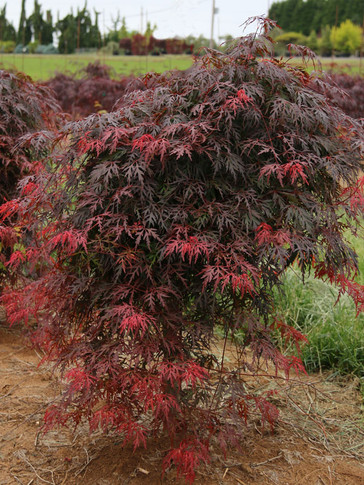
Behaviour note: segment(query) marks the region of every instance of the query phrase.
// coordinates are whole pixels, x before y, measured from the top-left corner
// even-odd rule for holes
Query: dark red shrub
[[[334,73],[324,75],[325,79],[330,87],[327,94],[332,103],[334,103],[338,106],[348,115],[354,118],[364,118],[364,78],[358,75],[351,75],[343,73],[338,74]]]
[[[14,193],[19,179],[29,171],[33,161],[30,153],[18,142],[23,135],[29,134],[55,126],[55,113],[60,110],[50,90],[42,85],[35,83],[28,77],[20,73],[16,73],[0,70],[0,202],[10,198]]]
[[[133,35],[131,41],[131,51],[132,55],[148,55],[149,50],[151,50],[149,43],[150,43],[151,38],[148,39],[147,37],[139,33]]]
[[[15,213],[18,217],[15,236],[26,229],[33,236],[25,252],[14,250],[8,264],[18,276],[17,284],[2,297],[11,322],[34,316],[38,322],[32,336],[69,381],[61,401],[46,411],[45,427],[88,419],[91,429],[99,428],[119,433],[136,447],[145,444],[148,436],[165,431],[170,437],[170,448],[165,457],[165,467],[173,465],[192,482],[197,465],[208,460],[211,441],[216,439],[224,449],[240,440],[250,415],[260,414],[261,422],[273,426],[279,414],[268,395],[252,395],[243,378],[271,362],[276,369],[302,371],[300,359],[283,355],[275,346],[273,335],[278,328],[284,338],[301,342],[305,337],[275,317],[271,294],[288,266],[296,261],[302,272],[311,271],[319,278],[328,279],[355,298],[359,311],[364,303],[363,288],[352,281],[357,269],[356,256],[345,240],[343,232],[354,228],[363,199],[360,184],[355,185],[361,165],[364,134],[360,124],[329,104],[324,96],[312,90],[310,75],[270,55],[269,20],[264,20],[261,36],[251,35],[234,41],[225,53],[209,50],[185,76],[156,77],[150,90],[131,93],[118,111],[69,124],[59,135],[52,162],[44,165],[44,171],[21,182],[22,197],[1,207],[2,217]],[[244,336],[236,345],[236,364],[232,367],[225,364],[226,338],[238,330]],[[216,355],[214,331],[218,325],[226,333],[221,357]],[[24,266],[37,269],[38,278],[25,277]],[[343,181],[349,186],[343,191],[341,187]]]
[[[36,168],[36,161],[32,150],[26,147],[21,142],[23,136],[31,137],[36,132],[56,128],[56,124],[60,119],[59,113],[60,109],[49,89],[39,84],[35,83],[28,77],[20,73],[16,73],[0,70],[0,203],[10,199],[15,195],[17,185],[21,177],[28,174]],[[10,276],[5,270],[4,262],[9,254],[0,244],[0,288],[5,283],[5,276]],[[5,225],[1,229],[1,236],[5,244],[12,241],[10,228]]]
[[[106,111],[111,111],[116,101],[123,97],[128,92],[134,90],[144,90],[145,86],[141,81],[131,76],[118,79],[110,78],[111,70],[108,66],[102,65],[98,62],[88,64],[85,68],[74,74],[65,74],[59,73],[53,78],[46,83],[54,92],[57,100],[60,104],[64,112],[70,114],[74,120],[95,113]]]

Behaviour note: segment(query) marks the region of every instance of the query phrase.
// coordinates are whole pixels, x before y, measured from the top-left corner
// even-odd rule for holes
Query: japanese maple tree
[[[102,111],[111,111],[115,103],[128,92],[137,89],[145,89],[144,83],[139,79],[132,76],[124,76],[117,78],[109,67],[98,62],[90,63],[85,67],[73,74],[59,73],[54,77],[47,81],[46,85],[54,91],[56,99],[60,104],[64,112],[70,114],[74,120]],[[114,74],[114,78],[110,75]]]
[[[20,73],[15,73],[0,69],[0,204],[15,195],[17,184],[22,177],[36,169],[36,160],[34,156],[34,150],[22,143],[22,136],[30,137],[37,131],[55,129],[60,118],[59,113],[60,109],[50,90],[44,86],[35,83],[28,77]],[[8,254],[0,245],[0,287],[3,286],[5,274],[4,263]],[[3,243],[10,242],[11,236],[8,231],[9,227],[2,227],[2,233]]]
[[[283,355],[275,345],[274,331],[298,344],[305,338],[276,317],[271,295],[288,266],[296,262],[299,270],[330,281],[353,296],[360,312],[364,305],[363,288],[353,281],[357,270],[357,257],[344,238],[344,231],[355,231],[363,201],[360,174],[364,133],[361,124],[329,104],[325,95],[312,89],[313,78],[302,69],[273,57],[269,29],[275,23],[262,19],[262,32],[234,40],[224,54],[210,49],[186,75],[153,76],[152,88],[130,93],[115,112],[92,116],[66,126],[50,141],[55,151],[39,172],[21,181],[19,198],[1,206],[2,218],[17,217],[14,238],[31,233],[31,241],[23,251],[14,250],[7,264],[19,278],[2,298],[11,323],[34,316],[38,322],[31,336],[69,381],[61,401],[46,411],[45,428],[88,420],[92,428],[119,433],[136,447],[147,444],[148,437],[164,431],[171,439],[164,466],[176,465],[178,472],[193,482],[196,466],[208,460],[210,443],[216,439],[223,448],[239,442],[250,414],[259,414],[263,423],[273,426],[279,415],[268,395],[250,393],[243,378],[269,363],[287,373],[304,369],[298,357]],[[243,336],[236,345],[236,365],[225,365],[226,338],[238,330]],[[217,325],[226,335],[220,357],[214,346]]]
[[[20,142],[20,137],[43,130],[47,130],[56,126],[55,119],[55,113],[61,111],[50,90],[44,86],[32,82],[31,78],[19,73],[14,73],[4,70],[0,70],[0,199],[1,203],[12,196],[15,192],[17,184],[21,177],[29,171],[32,163],[32,158],[29,149],[24,148]]]
[[[329,73],[324,76],[331,89],[328,93],[329,98],[339,106],[345,113],[354,118],[364,118],[364,78],[358,75],[351,75],[343,73]]]

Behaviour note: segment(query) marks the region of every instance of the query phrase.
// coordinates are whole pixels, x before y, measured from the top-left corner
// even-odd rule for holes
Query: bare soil
[[[101,433],[89,434],[85,425],[74,432],[64,429],[43,434],[39,432],[43,414],[47,406],[60,395],[62,384],[46,366],[37,367],[41,356],[28,347],[18,331],[4,326],[0,328],[0,485],[11,484],[36,485],[107,485],[128,484],[132,485],[183,484],[184,480],[177,480],[174,468],[170,469],[162,479],[160,471],[163,457],[169,445],[161,439],[149,443],[148,449],[133,453],[131,448],[121,448],[121,440],[114,436],[106,436]],[[304,376],[301,380],[295,379],[277,381],[263,375],[248,383],[257,390],[266,390],[274,386],[278,387],[277,404],[281,410],[281,421],[273,434],[261,427],[257,420],[248,424],[242,449],[224,457],[218,448],[213,450],[211,463],[198,471],[195,483],[199,485],[221,484],[260,485],[266,484],[293,485],[355,485],[364,484],[364,423],[362,398],[358,389],[358,381],[354,379],[333,380],[329,375]]]

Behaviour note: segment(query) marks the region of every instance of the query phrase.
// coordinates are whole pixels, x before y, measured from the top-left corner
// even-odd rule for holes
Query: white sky
[[[87,8],[91,13],[95,9],[101,13],[99,20],[100,30],[108,31],[108,27],[112,26],[111,17],[116,18],[118,10],[121,17],[125,17],[128,30],[140,30],[141,22],[141,9],[143,9],[143,24],[145,29],[146,18],[153,24],[158,25],[154,35],[158,38],[164,38],[178,36],[184,37],[190,34],[197,36],[201,34],[208,38],[210,37],[211,25],[212,0],[136,0],[132,1],[112,0],[87,0]],[[215,6],[220,10],[215,16],[214,37],[217,41],[219,36],[230,34],[235,37],[243,35],[241,24],[253,16],[267,15],[269,0],[215,0]],[[74,13],[85,5],[83,0],[39,0],[44,15],[46,10],[51,10],[55,21],[58,11],[61,19],[68,14],[73,6]],[[21,7],[21,0],[0,0],[0,8],[7,4],[7,17],[17,30]],[[33,12],[34,0],[26,0],[26,15],[29,16]]]

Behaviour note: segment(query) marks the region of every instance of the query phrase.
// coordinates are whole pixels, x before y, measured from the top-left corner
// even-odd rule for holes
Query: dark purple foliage
[[[19,143],[21,137],[45,129],[49,129],[55,125],[55,113],[60,109],[48,88],[33,82],[30,78],[20,73],[16,73],[0,70],[0,202],[10,198],[15,192],[17,183],[21,177],[28,172],[32,165],[32,154]]]
[[[115,103],[127,93],[133,90],[144,90],[145,86],[141,81],[131,76],[115,79],[110,77],[111,71],[110,67],[95,62],[90,64],[80,71],[74,74],[64,74],[60,73],[46,83],[53,91],[64,112],[69,113],[73,119],[78,119],[97,112],[111,111]]]
[[[354,118],[364,118],[364,77],[357,75],[351,75],[343,73],[339,74],[332,73],[326,75],[325,80],[332,88],[328,94],[331,101],[341,108],[346,114]]]

